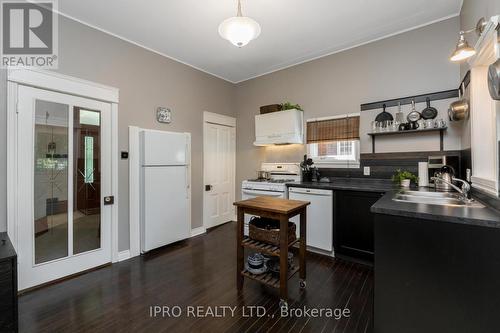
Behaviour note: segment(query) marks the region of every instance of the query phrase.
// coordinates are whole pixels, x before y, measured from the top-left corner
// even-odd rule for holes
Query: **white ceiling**
[[[261,36],[240,50],[218,36],[218,25],[225,19],[235,15],[237,0],[64,0],[59,2],[60,12],[68,16],[214,75],[235,83],[355,46],[457,15],[460,10],[462,0],[242,0],[243,14],[257,20],[262,28]]]

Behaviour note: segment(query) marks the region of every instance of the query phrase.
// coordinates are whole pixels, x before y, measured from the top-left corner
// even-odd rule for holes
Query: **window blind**
[[[307,143],[313,143],[329,141],[351,140],[360,139],[359,130],[360,116],[353,116],[342,118],[325,120],[313,121],[307,122]]]

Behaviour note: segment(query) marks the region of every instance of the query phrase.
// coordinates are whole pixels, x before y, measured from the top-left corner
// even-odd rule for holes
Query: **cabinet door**
[[[335,194],[335,230],[334,234],[335,240],[334,247],[337,254],[345,255],[366,260],[373,260],[374,248],[374,238],[373,234],[374,226],[374,215],[370,211],[371,206],[380,198],[382,194],[377,192],[337,191]]]
[[[17,311],[16,312],[17,306],[15,284],[13,280],[15,276],[12,265],[16,263],[11,260],[4,260],[0,262],[0,332],[12,332],[16,331]]]

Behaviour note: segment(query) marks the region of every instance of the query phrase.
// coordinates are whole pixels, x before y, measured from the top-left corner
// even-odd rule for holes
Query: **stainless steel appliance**
[[[459,169],[459,156],[455,155],[445,156],[447,155],[440,155],[438,156],[428,156],[428,165],[429,183],[429,187],[434,187],[437,189],[448,191],[452,189],[450,186],[441,182],[442,183],[435,184],[437,183],[431,179],[441,174],[441,169],[445,166],[449,166],[453,168],[456,174],[458,175]]]
[[[242,183],[241,195],[242,193],[242,200],[250,199],[259,196],[266,196],[280,198],[287,198],[287,190],[286,183],[291,183],[301,181],[300,168],[299,163],[262,163],[261,170],[264,171],[269,172],[269,179],[258,179],[244,180]],[[253,215],[245,214],[245,235],[248,235],[248,223]]]

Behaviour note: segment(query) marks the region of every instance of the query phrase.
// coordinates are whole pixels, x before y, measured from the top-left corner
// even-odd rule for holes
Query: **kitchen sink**
[[[476,201],[467,202],[462,200],[459,194],[455,193],[445,192],[435,192],[419,191],[403,190],[398,192],[393,199],[395,201],[402,202],[427,204],[445,206],[459,207],[476,208],[484,208],[485,206],[480,203]]]

